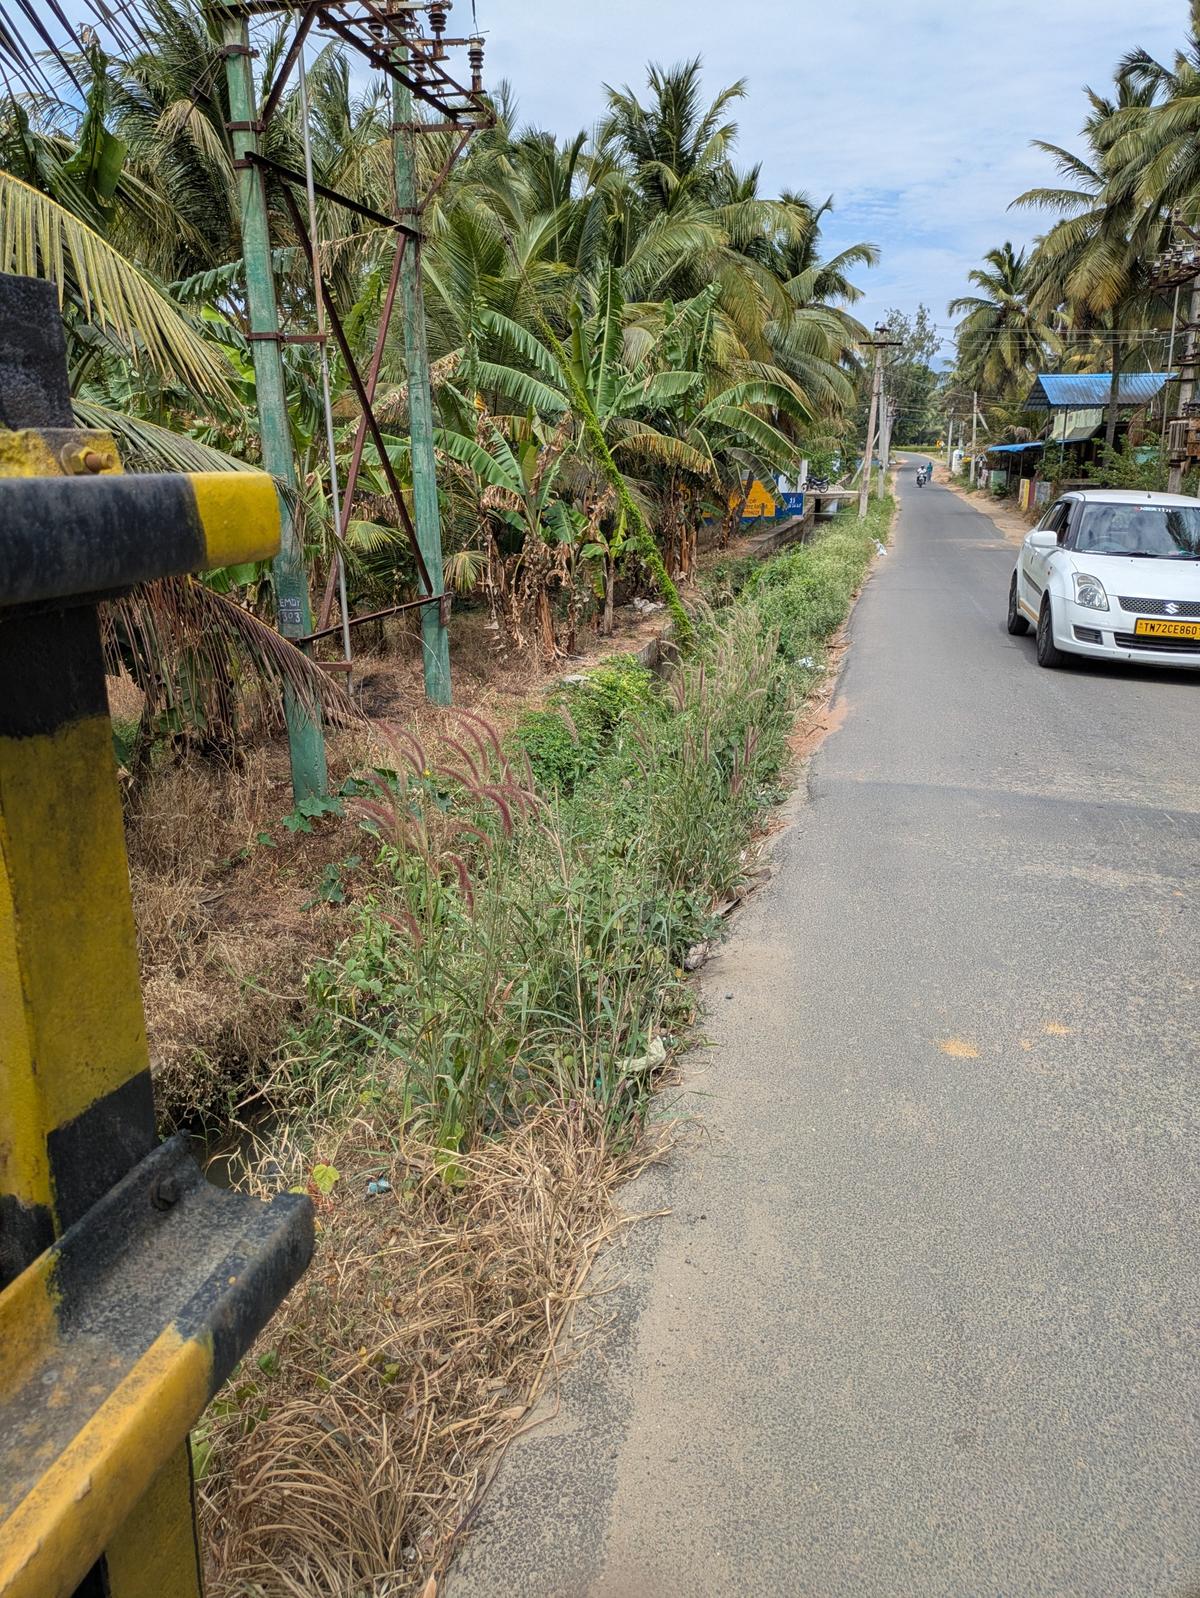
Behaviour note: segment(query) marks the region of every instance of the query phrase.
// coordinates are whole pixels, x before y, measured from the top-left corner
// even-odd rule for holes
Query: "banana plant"
[[[510,419],[508,434],[493,417],[481,416],[475,437],[442,428],[434,434],[438,449],[469,473],[475,486],[480,530],[493,572],[488,587],[507,602],[516,625],[522,608],[532,607],[544,652],[551,656],[562,652],[550,600],[551,587],[558,586],[568,595],[568,631],[564,648],[572,650],[578,617],[574,573],[584,526],[563,496],[559,481],[566,461],[567,430],[564,425],[551,430],[529,415]]]

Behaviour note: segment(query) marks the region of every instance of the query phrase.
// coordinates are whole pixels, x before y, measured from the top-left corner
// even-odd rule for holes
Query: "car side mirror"
[[[1028,542],[1030,547],[1041,550],[1049,550],[1058,547],[1058,536],[1055,531],[1043,529],[1037,529],[1028,535]]]

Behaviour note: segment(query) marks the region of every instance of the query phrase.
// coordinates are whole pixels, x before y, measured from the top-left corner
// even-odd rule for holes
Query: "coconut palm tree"
[[[64,137],[34,131],[22,106],[12,99],[0,126],[0,271],[54,281],[63,309],[74,383],[98,360],[117,359],[150,376],[217,399],[232,398],[228,366],[200,328],[154,276],[134,263],[109,237],[119,202],[131,189],[122,172],[123,156],[120,142],[67,149]]]
[[[1190,30],[1185,45],[1167,66],[1139,47],[1125,55],[1117,71],[1118,81],[1131,87],[1136,97],[1113,118],[1109,154],[1110,180],[1114,187],[1128,189],[1139,203],[1177,212],[1187,222],[1200,220],[1200,0],[1190,0]]]
[[[1121,177],[1111,154],[1123,112],[1140,113],[1152,103],[1154,88],[1126,77],[1117,81],[1115,99],[1086,90],[1091,109],[1083,130],[1088,142],[1090,160],[1042,140],[1033,143],[1051,156],[1069,186],[1033,189],[1018,197],[1013,205],[1056,210],[1065,214],[1037,243],[1029,266],[1031,302],[1044,319],[1061,309],[1068,327],[1084,330],[1102,330],[1110,347],[1111,383],[1106,423],[1106,445],[1114,447],[1121,358],[1131,339],[1126,330],[1145,326],[1150,318],[1164,319],[1167,305],[1152,283],[1152,262],[1166,241],[1167,221],[1159,207],[1145,204]]]
[[[727,109],[746,95],[745,79],[721,89],[707,106],[703,106],[701,58],[697,57],[668,70],[651,63],[646,76],[652,99],[645,105],[628,85],[619,90],[606,86],[608,109],[597,136],[598,152],[628,169],[648,214],[684,210],[695,200],[713,202],[727,169],[729,153],[737,136],[737,124],[725,116]]]
[[[1031,276],[1026,252],[1007,243],[986,253],[983,265],[968,272],[968,279],[982,293],[957,297],[948,305],[948,314],[963,318],[957,327],[958,371],[965,384],[974,389],[983,388],[997,396],[1015,392],[1062,347],[1051,320],[1036,310],[1030,300]]]
[[[560,549],[583,538],[602,571],[609,610],[623,539],[675,605],[671,574],[690,570],[699,519],[745,477],[793,464],[811,427],[825,431],[852,403],[858,339],[853,271],[875,261],[873,246],[855,244],[826,261],[819,246],[823,207],[801,194],[764,195],[760,170],[733,165],[739,81],[707,97],[698,61],[648,71],[648,92],[610,89],[608,113],[594,141],[519,128],[511,93],[499,91],[496,126],[479,136],[424,215],[426,300],[453,520],[471,532],[479,493],[490,492],[511,541],[542,537]],[[124,410],[123,433],[145,463],[212,447],[256,458],[255,399],[223,62],[208,32],[201,0],[145,0],[136,32],[111,59],[88,46],[67,64],[85,91],[0,123],[0,245],[20,267],[59,272],[85,402]],[[392,185],[388,106],[352,74],[345,51],[328,45],[310,59],[307,84],[316,178],[378,207]],[[322,257],[352,343],[369,346],[387,281],[391,233],[318,202]],[[409,576],[375,480],[381,464],[369,446],[349,526],[364,536],[350,575],[389,592]],[[285,349],[293,428],[310,509],[326,500],[314,347]],[[312,291],[289,217],[267,184],[280,302],[290,326],[312,325]],[[268,152],[293,169],[303,165],[297,95],[287,93],[264,136]],[[386,427],[403,419],[408,387],[396,339],[383,350],[378,405]],[[287,36],[262,31],[259,75],[271,77]],[[451,150],[435,133],[420,146],[430,176]],[[341,400],[339,453],[357,426],[354,403]],[[462,490],[473,448],[494,461]],[[402,483],[409,466],[401,439],[386,444]],[[454,572],[460,584],[479,568],[462,548]],[[551,437],[559,454],[553,475],[539,456]]]

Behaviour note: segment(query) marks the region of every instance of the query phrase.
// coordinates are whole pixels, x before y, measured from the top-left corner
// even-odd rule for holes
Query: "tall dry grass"
[[[305,1011],[305,977],[315,961],[330,954],[347,931],[347,913],[322,904],[305,909],[324,866],[357,846],[354,825],[331,820],[309,835],[292,835],[280,823],[293,807],[286,762],[277,746],[265,745],[247,750],[236,765],[198,759],[159,762],[125,799],[126,837],[151,1059],[160,1114],[167,1125],[226,1120],[267,1081],[289,1029],[299,1024]],[[374,748],[360,733],[331,739],[334,778],[374,757]]]
[[[563,1322],[585,1293],[585,1277],[598,1248],[625,1224],[612,1195],[655,1151],[649,1144],[614,1152],[596,1118],[579,1106],[546,1106],[509,1135],[461,1156],[459,1183],[447,1186],[443,1153],[363,1114],[341,1133],[329,1129],[316,1145],[340,1177],[327,1199],[317,1194],[320,1228],[316,1259],[241,1369],[214,1402],[194,1440],[210,1598],[401,1598],[440,1577],[498,1454],[511,1437],[551,1366]],[[278,1182],[305,1176],[308,1146],[272,1153],[270,1167]],[[392,1191],[371,1197],[366,1184],[383,1176]]]

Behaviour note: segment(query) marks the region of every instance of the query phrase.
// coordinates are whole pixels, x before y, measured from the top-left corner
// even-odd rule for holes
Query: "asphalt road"
[[[709,1133],[635,1186],[630,1207],[673,1211],[638,1227],[609,1264],[608,1327],[566,1378],[558,1415],[512,1449],[449,1588],[450,1598],[716,1598],[726,1595],[999,1598],[1200,1595],[1200,1424],[1197,1376],[1197,873],[1200,868],[1199,677],[1123,669],[1039,670],[1030,640],[1009,639],[1002,623],[1012,551],[989,521],[944,488],[916,489],[906,470],[896,547],[879,563],[856,611],[831,734],[815,758],[767,887],[753,900],[704,980],[709,1048],[694,1055],[689,1087]]]

